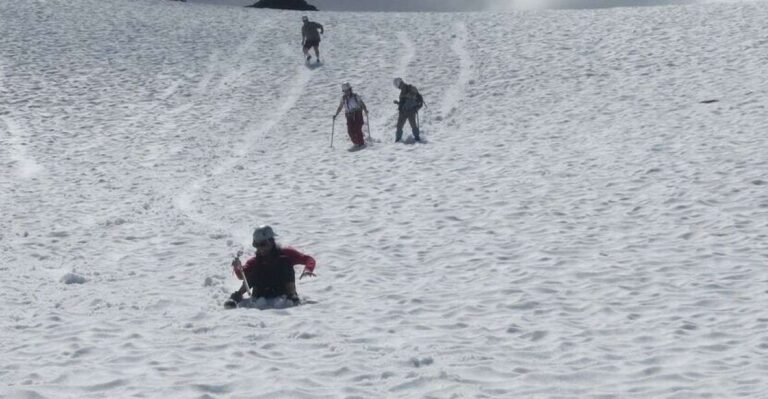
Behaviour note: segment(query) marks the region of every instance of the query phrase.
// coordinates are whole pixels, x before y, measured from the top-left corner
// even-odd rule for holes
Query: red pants
[[[362,111],[357,111],[346,115],[347,121],[348,134],[352,142],[356,145],[364,145],[364,138],[362,129],[364,124],[363,113]]]

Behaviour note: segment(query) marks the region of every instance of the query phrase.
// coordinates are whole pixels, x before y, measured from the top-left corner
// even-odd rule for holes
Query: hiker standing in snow
[[[347,122],[348,134],[351,140],[354,144],[354,148],[362,148],[365,144],[363,134],[363,126],[364,124],[363,111],[367,119],[368,113],[366,105],[360,97],[355,93],[353,93],[351,85],[345,82],[342,86],[343,95],[341,101],[333,118],[335,120],[342,109],[344,109]]]
[[[317,63],[320,63],[319,54],[320,35],[325,33],[322,25],[318,23],[309,20],[307,16],[302,16],[303,25],[301,30],[302,32],[302,36],[303,52],[306,58],[307,62],[310,62],[311,56],[309,53],[310,48],[314,48]]]
[[[270,226],[262,226],[255,229],[252,244],[257,250],[255,256],[251,258],[243,265],[237,257],[232,263],[236,276],[241,280],[245,279],[240,288],[231,294],[229,304],[234,305],[243,300],[243,294],[252,288],[251,297],[256,298],[262,297],[269,299],[284,296],[298,305],[299,299],[296,291],[294,265],[304,265],[304,269],[300,277],[309,276],[314,277],[315,260],[311,257],[289,247],[279,247],[274,240],[276,235]]]
[[[418,112],[424,104],[422,96],[414,86],[407,84],[400,78],[395,78],[393,82],[395,87],[400,89],[399,99],[393,102],[398,105],[398,109],[399,113],[398,117],[396,135],[396,142],[401,142],[404,124],[407,119],[411,127],[414,138],[416,142],[420,142],[419,129],[416,119]]]

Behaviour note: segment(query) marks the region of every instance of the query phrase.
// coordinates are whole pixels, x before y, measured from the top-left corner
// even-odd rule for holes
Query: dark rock
[[[260,8],[280,9],[289,10],[317,11],[316,7],[309,4],[304,0],[260,0],[252,5],[247,7]]]

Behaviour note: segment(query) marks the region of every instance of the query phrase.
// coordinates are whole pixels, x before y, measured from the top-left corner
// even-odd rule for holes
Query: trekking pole
[[[335,128],[335,116],[333,119],[332,128],[332,132],[330,142],[330,148],[333,148],[333,139]]]
[[[366,113],[365,115],[366,119],[367,131],[368,135],[368,139],[372,144],[372,138],[370,130],[370,122],[368,114]]]
[[[421,134],[421,130],[420,121],[419,113],[417,110],[416,115],[416,121],[417,129]]]

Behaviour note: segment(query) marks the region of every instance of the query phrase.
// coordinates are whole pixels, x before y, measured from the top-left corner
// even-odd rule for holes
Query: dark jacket
[[[414,86],[405,83],[401,89],[401,92],[399,98],[399,104],[398,108],[400,112],[411,113],[418,112],[423,105],[423,98],[418,91]]]
[[[295,282],[295,278],[294,265],[304,265],[309,272],[313,271],[316,263],[313,257],[304,254],[290,247],[285,248],[278,248],[273,254],[252,257],[244,264],[244,273],[250,287],[253,288],[253,297],[260,297],[271,298],[291,294],[286,291],[287,283]],[[242,279],[241,273],[236,272],[237,277]]]
[[[320,34],[324,32],[323,26],[320,24],[312,21],[308,21],[303,24],[302,29],[302,37],[304,41],[321,41]]]

